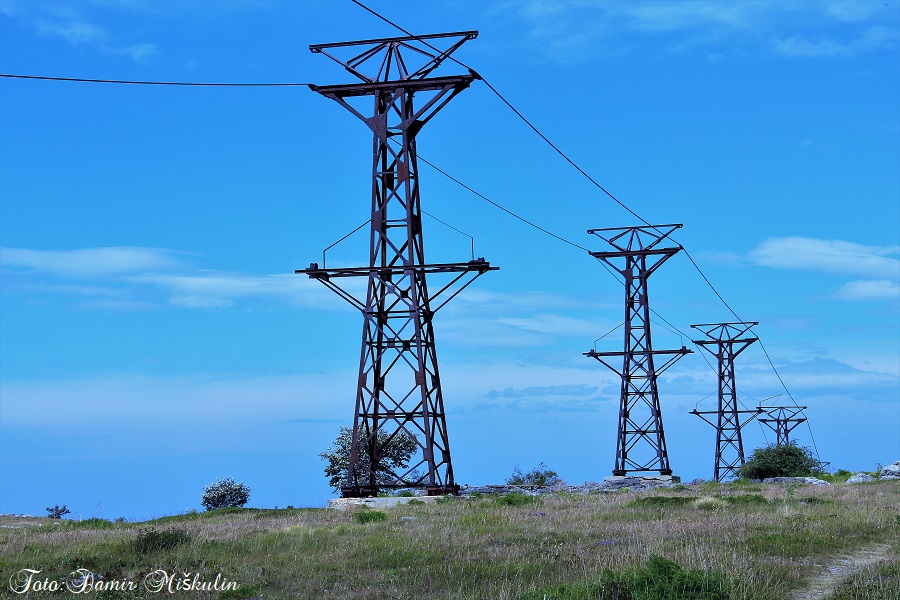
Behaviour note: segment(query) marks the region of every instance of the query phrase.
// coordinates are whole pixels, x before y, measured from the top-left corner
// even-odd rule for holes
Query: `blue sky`
[[[322,286],[292,272],[320,259],[322,250],[368,218],[371,135],[351,114],[305,88],[196,88],[1,80],[0,100],[0,512],[43,513],[44,506],[67,504],[79,516],[144,518],[198,508],[203,485],[230,475],[252,487],[251,506],[322,506],[330,494],[318,455],[352,417],[362,318]],[[797,403],[804,405],[820,456],[836,467],[867,470],[900,457],[900,9],[895,2],[728,2],[501,1],[417,2],[371,0],[371,6],[417,34],[474,29],[481,33],[457,53],[607,189],[651,223],[684,223],[677,237],[741,318],[760,322],[758,334]],[[623,289],[586,253],[525,226],[423,165],[421,183],[424,210],[475,238],[475,253],[498,265],[442,311],[435,325],[457,482],[489,484],[544,461],[570,483],[602,480],[612,470],[619,385],[610,371],[581,354],[623,319]],[[350,76],[307,45],[398,34],[349,1],[0,0],[0,72],[46,76],[163,81],[344,83]],[[418,137],[419,154],[505,207],[582,246],[605,249],[586,229],[638,224],[549,149],[479,81],[444,108]],[[714,407],[715,374],[697,352],[667,371],[659,385],[672,467],[684,479],[712,476],[714,431],[688,411]],[[653,309],[677,327],[734,320],[682,253],[653,275],[650,292]],[[739,356],[736,385],[745,404],[782,393],[778,401],[791,404],[757,343]],[[471,259],[470,240],[431,219],[424,224],[430,262]],[[360,232],[328,252],[328,266],[365,264],[367,238]],[[656,348],[681,347],[680,336],[656,328]],[[748,448],[767,443],[756,424],[744,430]],[[615,333],[599,342],[602,350],[621,349]],[[801,425],[794,437],[811,446],[810,430]]]

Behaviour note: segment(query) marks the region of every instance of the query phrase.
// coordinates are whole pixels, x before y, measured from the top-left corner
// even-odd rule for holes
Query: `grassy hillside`
[[[433,504],[413,504],[389,509],[342,512],[324,509],[231,509],[174,516],[141,523],[0,518],[0,596],[28,598],[71,597],[67,592],[33,591],[35,580],[49,585],[79,568],[104,576],[101,581],[135,581],[137,590],[102,591],[94,588],[93,598],[159,598],[139,585],[148,573],[159,570],[179,574],[172,584],[184,588],[184,573],[210,585],[220,573],[219,591],[176,591],[161,597],[194,598],[487,598],[491,599],[656,598],[789,599],[828,564],[849,553],[887,543],[886,559],[846,581],[841,598],[900,598],[900,481],[851,486],[840,484],[831,487],[705,484],[696,488],[531,498],[526,496],[449,498]],[[32,576],[30,593],[14,596],[6,581],[24,568],[42,571]]]

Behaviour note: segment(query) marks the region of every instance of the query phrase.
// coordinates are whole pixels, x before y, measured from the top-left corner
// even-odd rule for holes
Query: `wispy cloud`
[[[610,0],[531,0],[506,3],[504,10],[524,21],[532,39],[540,41],[550,59],[568,62],[580,60],[601,50],[605,53],[627,51],[621,44],[623,32],[637,32],[662,42],[669,51],[679,52],[704,47],[755,47],[764,52],[795,57],[824,57],[847,56],[894,48],[897,44],[898,28],[884,25],[893,21],[887,16],[897,14],[897,8],[883,3],[858,0],[760,2],[753,0],[733,0],[729,2],[714,2],[706,0],[683,0],[679,2],[656,0],[633,2]]]
[[[444,310],[439,323],[442,341],[466,346],[489,347],[526,347],[552,343],[554,339],[577,337],[584,338],[586,346],[597,336],[616,326],[607,319],[599,317],[590,318],[591,315],[609,314],[603,310],[608,306],[597,302],[588,302],[580,298],[558,294],[531,291],[500,293],[473,288],[468,289]],[[619,301],[611,305],[618,311]]]
[[[159,423],[161,415],[178,415],[178,419],[168,424],[170,428],[246,423],[274,423],[297,418],[334,419],[347,417],[347,410],[353,408],[345,398],[352,397],[352,386],[335,385],[335,381],[355,381],[349,373],[338,372],[329,374],[309,373],[300,375],[248,377],[209,376],[157,377],[122,375],[71,380],[0,381],[3,404],[3,423],[7,426],[32,425],[42,427],[64,426],[70,430],[91,430],[123,423]],[[79,406],[75,414],[66,407]],[[36,410],[43,416],[35,420]]]
[[[850,282],[841,287],[836,294],[838,298],[850,300],[896,300],[900,299],[900,285],[897,281],[883,280],[864,280]]]
[[[106,31],[100,26],[80,21],[71,21],[63,22],[44,19],[40,19],[35,22],[36,29],[40,35],[60,37],[72,44],[105,44],[109,37]]]
[[[184,260],[186,253],[157,248],[127,247],[105,247],[59,251],[50,251],[15,248],[0,248],[0,266],[3,270],[5,288],[23,293],[40,293],[61,296],[111,296],[106,299],[78,303],[82,308],[131,310],[153,306],[158,294],[162,293],[168,305],[181,308],[200,309],[230,307],[241,301],[264,302],[334,310],[344,306],[324,286],[305,277],[289,273],[259,275],[197,268]],[[362,283],[349,282],[349,290],[361,293]]]
[[[768,239],[749,253],[751,260],[759,265],[785,269],[800,269],[838,275],[846,275],[879,278],[885,277],[900,278],[900,259],[894,257],[900,254],[900,246],[869,246],[841,240],[828,240],[800,237],[787,237]]]
[[[900,45],[900,31],[882,26],[873,26],[859,33],[857,37],[849,40],[842,40],[831,37],[813,37],[805,35],[793,35],[787,38],[776,38],[772,40],[772,49],[775,53],[795,57],[829,57],[850,56],[883,49],[892,49]]]
[[[175,268],[179,265],[178,253],[166,249],[124,246],[126,247],[106,247],[56,251],[38,250],[15,248],[0,248],[0,265],[4,268],[47,273],[68,278],[90,278],[153,271],[163,271]]]
[[[70,45],[109,55],[125,56],[137,63],[146,64],[160,52],[157,44],[147,41],[132,43],[128,35],[112,31],[97,23],[104,16],[95,14],[96,10],[125,9],[137,10],[147,3],[137,2],[94,3],[82,5],[33,2],[24,3],[5,0],[0,6],[0,13],[29,25],[41,36],[61,39]]]

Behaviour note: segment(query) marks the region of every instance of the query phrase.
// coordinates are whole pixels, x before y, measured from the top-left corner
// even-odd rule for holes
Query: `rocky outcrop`
[[[869,475],[865,473],[857,473],[849,478],[846,483],[851,484],[867,483],[868,482],[876,481],[876,478]]]
[[[897,461],[889,465],[883,467],[878,480],[889,480],[900,479],[900,461]]]
[[[512,493],[520,493],[533,496],[537,495],[559,493],[561,492],[583,494],[614,492],[622,490],[633,491],[642,491],[662,487],[671,487],[680,481],[677,477],[632,476],[630,477],[610,477],[601,482],[587,482],[581,485],[527,486],[505,485],[468,486],[460,490],[460,496],[470,496],[474,494],[491,494],[504,495]]]
[[[767,478],[762,480],[762,483],[769,484],[775,483],[800,484],[823,486],[831,485],[830,483],[820,479],[809,477],[776,477],[772,478]]]

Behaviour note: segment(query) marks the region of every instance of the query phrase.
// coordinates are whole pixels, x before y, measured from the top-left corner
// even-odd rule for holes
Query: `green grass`
[[[650,556],[645,566],[618,573],[608,570],[603,572],[598,581],[585,584],[559,585],[551,589],[526,592],[521,600],[729,600],[731,583],[721,574],[700,570],[685,570],[676,563],[660,556]]]
[[[388,515],[384,512],[372,510],[361,510],[353,515],[355,520],[361,524],[385,521],[388,519]]]
[[[900,481],[863,486],[797,487],[789,492],[784,486],[718,485],[666,492],[546,496],[486,496],[373,510],[279,509],[234,509],[177,515],[141,522],[20,520],[0,517],[0,570],[5,589],[9,577],[23,568],[41,569],[41,577],[61,579],[77,568],[87,568],[109,580],[123,578],[138,581],[151,569],[191,571],[211,580],[218,573],[239,585],[228,593],[178,597],[291,599],[300,598],[346,598],[362,600],[388,598],[602,598],[599,585],[631,594],[630,598],[674,598],[726,593],[734,600],[775,600],[791,597],[818,564],[878,542],[900,546]],[[895,559],[848,582],[852,593],[898,589]],[[691,592],[653,591],[645,574],[655,572],[654,579]],[[698,511],[693,504],[703,496],[722,501],[714,510]],[[95,596],[131,600],[132,596]],[[144,593],[133,598],[159,598]]]
[[[827,600],[897,600],[900,596],[900,558],[895,557],[882,563],[865,568],[845,581],[833,594],[829,596]]]

